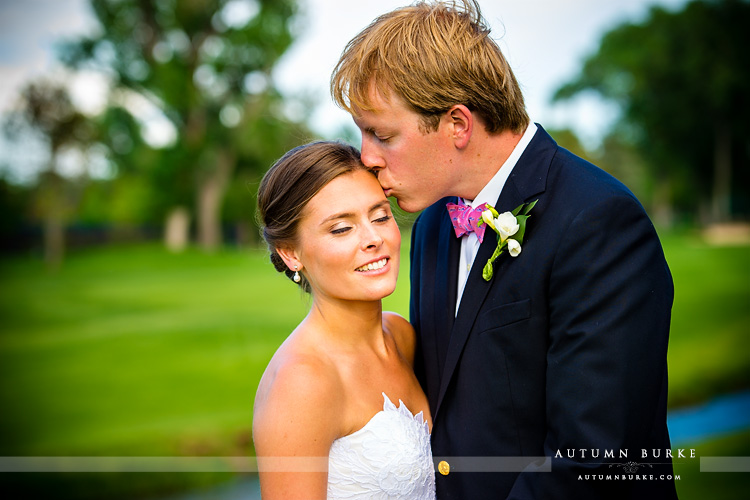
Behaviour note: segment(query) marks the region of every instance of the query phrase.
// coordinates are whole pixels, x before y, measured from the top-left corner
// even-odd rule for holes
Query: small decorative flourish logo
[[[646,463],[642,464],[632,461],[626,463],[610,464],[609,467],[612,468],[613,466],[622,467],[625,473],[629,473],[630,474],[634,473],[638,471],[640,467],[647,466],[650,468],[654,467],[650,464]]]
[[[512,257],[517,257],[522,251],[521,245],[525,234],[526,226],[526,222],[529,217],[529,213],[536,204],[538,200],[517,206],[513,211],[500,214],[491,205],[486,205],[487,209],[482,212],[482,220],[477,225],[485,224],[493,229],[497,234],[497,246],[492,256],[487,262],[483,269],[482,275],[486,282],[491,280],[493,273],[493,263],[506,249]]]

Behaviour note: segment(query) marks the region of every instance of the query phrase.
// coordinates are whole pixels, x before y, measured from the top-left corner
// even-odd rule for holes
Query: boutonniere
[[[497,233],[497,246],[492,256],[487,262],[483,269],[482,276],[487,281],[491,280],[493,273],[493,263],[506,249],[511,257],[517,257],[522,251],[521,243],[522,244],[526,228],[526,222],[529,217],[529,213],[538,201],[538,199],[533,202],[522,204],[511,211],[500,214],[491,206],[487,204],[487,209],[482,212],[482,220],[479,224],[485,223]]]

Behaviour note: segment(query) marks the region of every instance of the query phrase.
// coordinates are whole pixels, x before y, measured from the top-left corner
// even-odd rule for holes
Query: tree
[[[596,161],[591,152],[586,149],[581,143],[580,140],[573,130],[566,128],[560,129],[546,128],[547,131],[560,146],[580,157],[584,159],[595,163]]]
[[[60,171],[60,155],[67,149],[77,149],[82,152],[95,141],[95,133],[86,117],[75,108],[64,85],[46,80],[41,80],[29,84],[23,89],[17,110],[8,117],[5,123],[5,133],[11,137],[17,138],[29,133],[34,134],[48,149],[47,159],[38,177],[37,184],[31,195],[32,210],[42,219],[44,257],[47,264],[53,270],[59,268],[63,261],[65,248],[65,228],[76,206],[78,195],[78,188],[74,181]]]
[[[632,142],[642,154],[660,187],[656,189],[679,209],[695,214],[709,214],[712,221],[728,220],[732,213],[732,200],[748,199],[748,183],[740,182],[750,159],[748,115],[750,111],[750,33],[750,3],[745,0],[727,0],[707,1],[695,0],[678,12],[671,12],[655,6],[641,24],[626,23],[604,35],[597,53],[586,59],[580,76],[558,89],[555,100],[569,99],[581,92],[592,90],[620,105],[622,112],[617,131],[622,138]]]
[[[173,127],[175,138],[171,144],[155,146],[159,152],[149,174],[167,205],[165,216],[184,206],[195,206],[199,243],[207,251],[215,248],[221,243],[221,209],[225,193],[238,166],[261,172],[287,148],[298,143],[305,130],[299,123],[284,118],[281,112],[280,97],[273,87],[271,73],[273,66],[292,42],[290,23],[295,12],[294,0],[163,0],[92,0],[93,10],[102,28],[101,34],[66,45],[63,54],[64,61],[75,68],[94,66],[106,72],[119,96],[117,106],[135,115],[134,98],[150,103]]]

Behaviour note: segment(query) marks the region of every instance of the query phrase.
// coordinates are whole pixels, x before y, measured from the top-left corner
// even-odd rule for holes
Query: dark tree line
[[[750,2],[743,0],[694,0],[679,11],[673,12],[660,7],[653,7],[644,22],[623,24],[604,35],[598,50],[586,60],[579,76],[558,90],[555,98],[559,100],[571,98],[584,91],[594,91],[618,104],[623,113],[611,137],[622,144],[631,145],[638,152],[655,184],[654,191],[658,201],[705,222],[721,222],[750,214],[750,126],[747,118],[750,113],[750,45]]]
[[[28,84],[14,113],[5,117],[4,131],[12,139],[30,131],[41,138],[49,157],[33,185],[18,186],[5,179],[0,180],[0,208],[15,213],[0,224],[4,239],[18,234],[23,219],[34,219],[42,229],[46,258],[54,268],[62,260],[67,226],[73,223],[120,227],[164,226],[179,248],[193,231],[200,246],[210,251],[226,240],[229,225],[239,240],[253,240],[256,183],[272,162],[287,150],[314,137],[305,124],[312,104],[297,100],[302,113],[292,117],[283,111],[291,98],[280,96],[271,77],[273,68],[294,40],[292,25],[297,16],[295,0],[91,0],[91,8],[100,26],[94,35],[62,44],[59,57],[71,70],[97,70],[109,83],[109,101],[102,113],[91,117],[77,110],[62,83],[42,80]],[[598,152],[587,153],[568,130],[553,134],[564,144],[608,169],[628,184],[658,214],[676,213],[695,222],[713,222],[747,217],[750,213],[750,64],[750,3],[746,0],[694,0],[676,12],[654,6],[643,21],[619,25],[604,36],[597,51],[585,60],[580,74],[557,91],[554,100],[565,100],[591,90],[618,104],[622,114]],[[104,178],[91,175],[85,164],[74,177],[59,170],[60,157],[73,149],[83,163],[107,162],[110,174]],[[155,145],[147,130],[156,116],[172,134],[172,139]],[[668,222],[672,216],[655,217]]]

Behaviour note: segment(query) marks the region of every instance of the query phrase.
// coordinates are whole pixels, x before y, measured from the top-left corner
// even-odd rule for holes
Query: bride
[[[259,465],[262,498],[266,499],[383,498],[434,499],[434,476],[429,433],[431,422],[427,400],[412,370],[416,339],[410,324],[399,315],[382,311],[381,299],[394,291],[399,267],[400,234],[388,202],[375,176],[362,165],[356,148],[335,142],[315,142],[291,150],[266,173],[258,191],[258,210],[274,266],[312,295],[311,310],[275,353],[262,378],[256,395],[253,422],[253,437]]]

